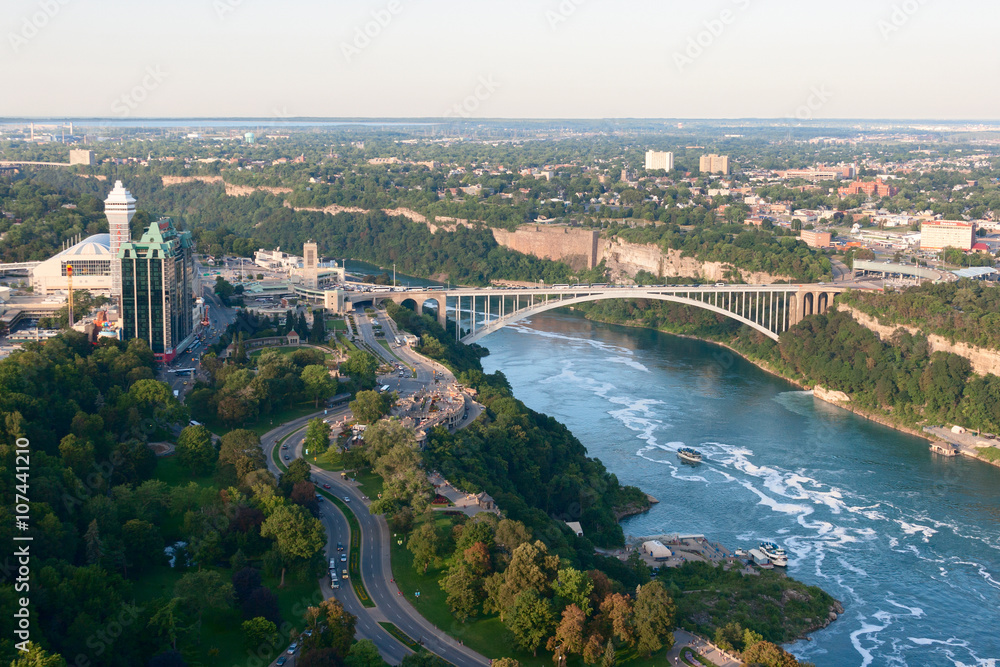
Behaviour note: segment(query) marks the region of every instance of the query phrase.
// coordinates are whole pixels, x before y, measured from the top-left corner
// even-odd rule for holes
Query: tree
[[[264,645],[271,645],[277,633],[277,628],[274,623],[262,617],[256,617],[252,619],[244,621],[241,626],[244,637],[244,644],[246,648],[252,651]]]
[[[516,659],[510,658],[502,658],[491,661],[492,667],[520,667],[520,663]]]
[[[546,648],[554,653],[553,659],[559,665],[564,664],[567,655],[574,654],[582,654],[584,647],[584,627],[586,620],[586,615],[576,604],[571,604],[562,612],[562,619],[555,631],[555,635],[549,638]]]
[[[623,643],[629,646],[633,645],[635,640],[634,619],[632,605],[629,598],[618,593],[607,596],[601,605],[600,610],[610,622],[613,634]]]
[[[320,418],[316,418],[309,421],[304,442],[304,446],[308,451],[309,455],[320,455],[325,453],[329,446],[331,431],[331,427],[327,422]]]
[[[330,598],[320,603],[317,607],[308,607],[305,616],[307,628],[313,631],[312,636],[305,639],[304,643],[307,647],[315,649],[326,648],[333,649],[341,662],[345,660],[349,654],[354,637],[357,618],[347,612],[339,601],[334,598]]]
[[[200,630],[203,613],[206,609],[225,609],[230,607],[235,596],[232,585],[223,579],[218,571],[202,570],[186,573],[174,586],[174,596],[180,599],[183,608],[197,616],[197,626]]]
[[[481,599],[481,580],[475,576],[468,566],[461,564],[455,564],[450,570],[448,575],[440,581],[440,586],[447,594],[446,601],[451,611],[460,622],[464,623],[468,618],[476,616],[478,606]]]
[[[521,648],[532,651],[536,656],[539,645],[551,634],[555,624],[555,613],[548,599],[540,597],[535,590],[529,589],[524,591],[517,595],[509,614],[505,617],[505,625],[512,632],[515,641]]]
[[[261,536],[275,539],[277,548],[284,560],[281,574],[281,587],[283,587],[286,568],[284,564],[295,560],[305,561],[311,558],[322,549],[326,541],[325,532],[322,524],[301,507],[296,505],[283,505],[276,508],[261,526]]]
[[[382,658],[377,647],[371,640],[365,639],[356,642],[352,645],[348,656],[345,662],[346,667],[387,667],[387,663]]]
[[[309,335],[309,341],[314,344],[321,345],[326,342],[325,317],[325,311],[321,310],[317,310],[314,314],[313,325]]]
[[[218,461],[219,465],[232,465],[235,469],[237,478],[241,480],[244,476],[257,469],[267,469],[259,437],[255,432],[244,429],[236,429],[221,437]]]
[[[250,619],[260,617],[272,622],[277,626],[281,624],[282,620],[276,594],[269,587],[259,586],[251,592],[242,602],[241,607],[244,618]]]
[[[574,568],[566,568],[559,571],[555,581],[552,586],[554,592],[560,597],[575,605],[582,610],[585,616],[590,614],[590,596],[594,586],[588,575]]]
[[[350,403],[349,407],[356,420],[364,424],[373,424],[388,414],[391,408],[391,398],[386,394],[381,394],[375,391],[361,391],[356,396],[355,400]]]
[[[314,399],[314,406],[318,407],[319,401],[333,396],[336,389],[336,385],[325,366],[319,365],[311,365],[304,368],[300,376],[306,391],[307,396]]]
[[[429,652],[425,649],[421,649],[417,652],[406,656],[399,665],[402,667],[448,667],[449,663],[447,663],[435,655]]]
[[[164,561],[163,546],[163,540],[159,531],[153,524],[147,521],[136,519],[131,519],[122,528],[122,540],[125,548],[126,562],[140,572]]]
[[[742,655],[743,661],[748,664],[753,664],[762,665],[765,667],[798,667],[799,663],[795,657],[785,651],[780,647],[770,642],[764,641],[759,641],[744,649]]]
[[[194,475],[201,475],[210,471],[218,458],[218,454],[212,442],[211,433],[203,426],[187,426],[181,432],[176,443],[176,450],[178,461]]]
[[[654,581],[641,587],[637,595],[634,606],[634,622],[637,641],[636,647],[638,652],[647,657],[665,647],[669,649],[673,644],[672,631],[676,614],[676,608],[662,581]]]
[[[489,550],[484,542],[476,542],[464,550],[462,555],[465,563],[476,577],[483,578],[488,574],[491,567],[491,562]]]
[[[27,648],[27,652],[18,652],[18,657],[10,663],[10,667],[66,667],[66,660],[61,656],[57,654],[50,654],[34,642],[29,642]]]
[[[407,546],[414,557],[413,564],[415,568],[419,569],[425,574],[430,564],[438,558],[439,548],[439,538],[432,522],[425,522],[408,539]]]
[[[260,571],[251,567],[246,567],[235,572],[232,576],[231,581],[237,601],[241,604],[247,600],[252,592],[261,586],[261,578]]]
[[[616,654],[613,641],[609,639],[607,643],[605,651],[601,659],[601,667],[613,667],[616,663]]]

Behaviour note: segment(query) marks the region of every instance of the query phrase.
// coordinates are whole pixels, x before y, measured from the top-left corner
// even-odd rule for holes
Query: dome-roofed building
[[[32,283],[36,294],[42,295],[67,290],[67,265],[73,265],[73,290],[84,289],[96,294],[110,295],[112,283],[112,255],[110,247],[111,236],[107,233],[93,235],[55,255],[34,268],[32,275]]]

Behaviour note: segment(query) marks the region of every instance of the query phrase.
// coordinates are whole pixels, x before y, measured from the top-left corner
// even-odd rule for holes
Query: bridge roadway
[[[446,327],[449,312],[460,320],[455,337],[466,343],[473,343],[503,327],[544,311],[587,302],[611,299],[641,299],[667,301],[713,311],[740,322],[775,340],[783,332],[809,315],[826,313],[835,296],[849,288],[872,287],[858,282],[832,284],[781,284],[753,285],[733,284],[656,286],[562,285],[545,288],[381,288],[386,290],[346,294],[345,300],[357,304],[367,302],[378,303],[389,300],[401,305],[411,301],[418,313],[429,313],[428,305],[433,305],[439,323]]]

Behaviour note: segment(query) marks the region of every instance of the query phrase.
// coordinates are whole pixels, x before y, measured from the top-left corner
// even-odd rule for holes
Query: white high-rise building
[[[671,171],[674,167],[674,154],[671,152],[659,152],[650,150],[646,152],[645,165],[646,171],[659,170]]]
[[[109,223],[111,267],[111,294],[113,304],[121,309],[122,285],[122,272],[121,263],[118,258],[119,250],[123,244],[130,242],[130,222],[135,214],[135,199],[119,179],[105,202],[105,212]]]

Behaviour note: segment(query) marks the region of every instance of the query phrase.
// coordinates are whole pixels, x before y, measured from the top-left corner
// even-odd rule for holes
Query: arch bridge
[[[611,299],[642,299],[664,301],[700,308],[723,315],[748,326],[775,340],[785,331],[809,315],[826,313],[832,305],[834,297],[846,290],[846,286],[809,284],[801,285],[716,285],[642,286],[555,286],[551,288],[464,288],[448,289],[398,288],[394,291],[348,296],[348,300],[378,303],[389,300],[403,306],[411,301],[414,311],[430,315],[428,305],[436,306],[436,316],[440,324],[447,329],[448,314],[456,323],[456,339],[468,344],[474,343],[504,327],[546,311],[582,303]]]

